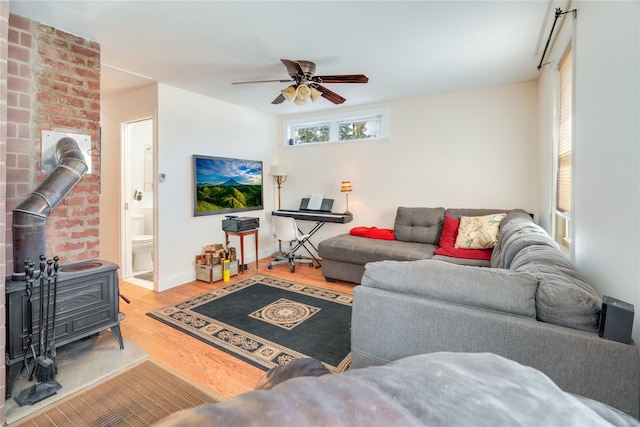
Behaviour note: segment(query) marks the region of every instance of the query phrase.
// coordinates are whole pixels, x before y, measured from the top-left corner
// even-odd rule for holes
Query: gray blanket
[[[277,385],[271,390],[259,390],[243,394],[218,403],[178,412],[155,425],[164,427],[175,426],[423,426],[630,426],[640,426],[640,422],[617,410],[595,401],[565,393],[541,372],[490,353],[455,353],[441,352],[409,357],[386,365],[315,377],[294,378]]]

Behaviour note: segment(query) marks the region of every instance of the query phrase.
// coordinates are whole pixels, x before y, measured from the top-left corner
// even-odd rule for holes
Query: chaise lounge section
[[[579,273],[544,230],[534,223],[529,215],[522,211],[511,211],[501,221],[498,243],[492,252],[489,267],[459,265],[434,258],[414,261],[381,261],[366,263],[361,285],[354,288],[352,327],[352,363],[354,368],[386,364],[392,361],[419,354],[441,352],[493,353],[539,370],[547,375],[565,391],[603,402],[637,418],[640,404],[640,358],[637,346],[600,338],[598,332],[602,302],[600,296]]]

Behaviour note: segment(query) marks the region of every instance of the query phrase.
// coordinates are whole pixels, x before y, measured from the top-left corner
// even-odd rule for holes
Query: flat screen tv
[[[194,216],[212,215],[263,209],[263,165],[262,161],[217,157],[198,155],[193,155],[194,186],[195,190],[194,205]]]

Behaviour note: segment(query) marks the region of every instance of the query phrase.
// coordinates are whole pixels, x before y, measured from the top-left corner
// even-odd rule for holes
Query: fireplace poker
[[[44,307],[44,283],[45,263],[45,259],[46,259],[44,255],[40,255],[39,270],[40,271],[39,278],[39,310],[38,333],[38,356],[34,366],[34,373],[36,369],[39,359],[43,356],[44,348],[44,338],[43,329]]]
[[[29,351],[31,352],[35,363],[36,357],[35,348],[33,342],[33,325],[32,302],[32,295],[34,279],[34,262],[30,259],[26,259],[25,263],[26,288],[27,298],[26,306],[27,312],[27,317],[28,321],[27,325],[28,331],[28,338],[25,350],[24,367],[26,370],[28,375],[29,381],[33,381],[33,376],[35,369],[35,364],[34,369],[30,370],[28,364]]]
[[[57,369],[56,356],[55,335],[56,317],[57,288],[58,277],[59,267],[59,257],[54,255],[53,259],[54,263],[53,268],[53,301],[52,330],[52,335],[50,344],[49,355],[54,363],[54,374],[57,375],[58,371]]]

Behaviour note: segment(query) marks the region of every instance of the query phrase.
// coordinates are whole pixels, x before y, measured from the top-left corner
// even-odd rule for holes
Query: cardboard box
[[[221,264],[219,265],[213,266],[212,271],[212,282],[215,282],[223,279],[223,265]],[[238,274],[238,262],[236,261],[231,261],[230,264],[230,275],[233,276]]]
[[[212,265],[204,265],[196,264],[196,280],[199,280],[211,283],[222,280],[223,278],[223,268],[222,264]],[[238,275],[238,262],[233,260],[230,264],[230,270],[231,276]]]
[[[212,267],[209,265],[202,265],[196,264],[196,280],[206,281],[204,282],[212,283]]]

